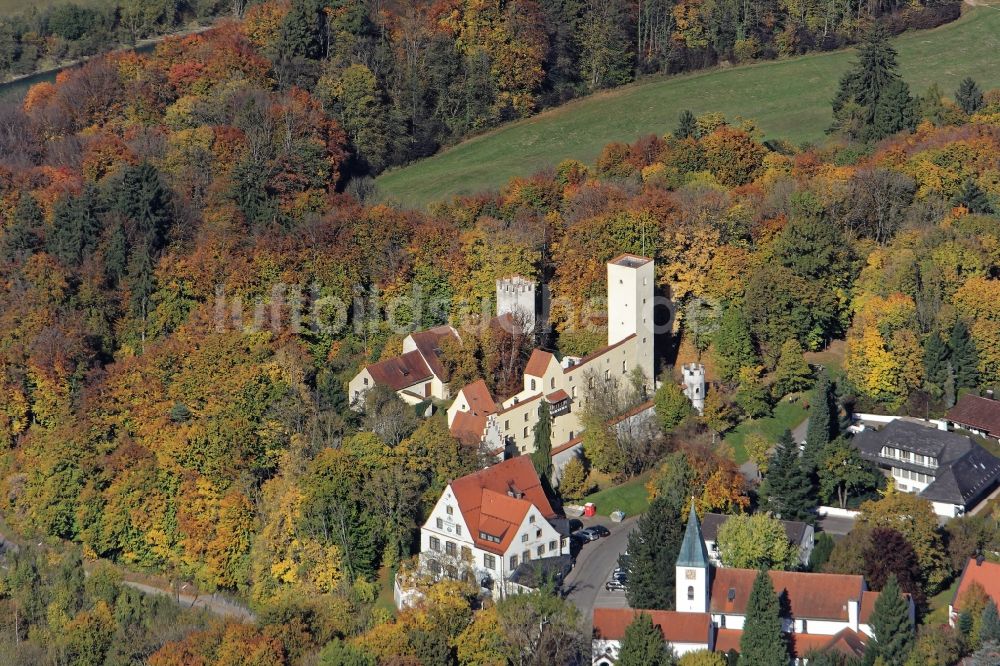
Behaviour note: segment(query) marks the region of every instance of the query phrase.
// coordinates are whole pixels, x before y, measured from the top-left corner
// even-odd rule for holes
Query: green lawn
[[[69,0],[0,0],[0,15],[5,14],[18,13],[26,10],[30,7],[43,8],[61,2],[66,2]],[[74,0],[76,5],[105,5],[107,0]]]
[[[782,399],[776,406],[771,417],[747,420],[742,423],[725,437],[725,441],[733,450],[737,464],[742,464],[748,460],[748,455],[744,445],[746,437],[751,433],[762,433],[770,442],[776,442],[786,429],[793,429],[801,423],[808,415],[800,399],[790,403],[787,397]]]
[[[659,77],[578,100],[464,142],[433,157],[382,175],[377,181],[382,198],[416,208],[448,195],[467,194],[501,186],[513,175],[527,175],[571,157],[592,164],[603,145],[614,140],[630,141],[647,133],[662,134],[673,129],[680,111],[687,108],[697,113],[713,111],[755,119],[767,137],[777,137],[799,142],[821,139],[831,120],[830,102],[840,76],[854,57],[853,51],[841,51],[670,77]],[[949,94],[966,75],[975,77],[983,89],[1000,87],[1000,11],[993,7],[977,7],[955,22],[930,31],[906,33],[895,40],[903,73],[915,93],[921,93],[935,81]]]
[[[645,485],[649,479],[651,473],[647,472],[625,483],[601,490],[583,499],[580,503],[593,502],[599,515],[607,516],[614,511],[621,510],[628,516],[636,515],[644,512],[648,507],[649,502]]]
[[[952,600],[959,584],[960,580],[957,576],[951,586],[928,600],[928,612],[922,621],[925,626],[937,624],[946,624],[948,621],[948,607]]]

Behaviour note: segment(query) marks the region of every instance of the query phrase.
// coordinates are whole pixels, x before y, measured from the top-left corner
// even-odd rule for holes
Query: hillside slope
[[[681,110],[690,109],[696,113],[716,111],[755,119],[768,138],[778,137],[797,142],[820,139],[831,118],[830,101],[840,76],[854,57],[854,50],[848,50],[651,80],[584,98],[464,142],[433,157],[384,174],[377,181],[383,199],[418,208],[438,198],[499,187],[512,176],[528,174],[572,157],[591,164],[605,143],[616,140],[631,141],[642,134],[663,133],[672,129]],[[983,89],[1000,86],[1000,9],[994,6],[972,7],[960,20],[930,31],[905,34],[896,39],[902,71],[915,94],[922,94],[930,83],[937,82],[948,95],[966,75],[975,77]]]

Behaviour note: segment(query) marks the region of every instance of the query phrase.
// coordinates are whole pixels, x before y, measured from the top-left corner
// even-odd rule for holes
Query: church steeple
[[[679,553],[676,566],[681,567],[697,567],[706,568],[710,565],[699,522],[692,499],[685,535]]]
[[[692,500],[685,535],[678,556],[675,568],[675,577],[676,610],[682,612],[692,612],[703,613],[708,612],[709,602],[709,587],[710,569],[708,556],[698,518],[695,512],[693,498]]]

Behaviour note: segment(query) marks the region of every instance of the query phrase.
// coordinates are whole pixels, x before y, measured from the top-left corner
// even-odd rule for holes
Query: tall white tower
[[[699,414],[703,414],[705,398],[705,392],[706,386],[704,365],[699,363],[690,363],[682,365],[682,371],[685,394]]]
[[[497,317],[507,314],[517,315],[519,321],[523,321],[528,330],[533,330],[535,326],[537,313],[537,284],[533,281],[518,275],[496,280],[496,295]]]
[[[675,607],[678,612],[707,613],[709,602],[709,582],[710,566],[699,521],[694,509],[694,504],[692,500],[684,538],[679,553],[675,568]]]
[[[608,344],[613,345],[632,335],[636,335],[636,363],[642,370],[650,386],[654,385],[655,379],[654,356],[654,304],[655,262],[650,258],[629,254],[623,254],[608,262]]]

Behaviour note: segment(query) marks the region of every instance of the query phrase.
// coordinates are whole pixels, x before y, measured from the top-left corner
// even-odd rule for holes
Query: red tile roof
[[[970,559],[967,563],[961,577],[960,582],[953,599],[952,605],[956,611],[960,609],[960,603],[963,599],[964,594],[974,582],[980,584],[987,595],[1000,605],[1000,564],[984,560],[981,564],[977,564],[977,559]]]
[[[464,518],[478,547],[491,552],[503,554],[532,503],[546,519],[554,518],[556,514],[543,489],[530,457],[518,456],[453,481],[450,484]],[[500,544],[480,537],[480,531],[501,538]]]
[[[564,443],[552,449],[551,455],[554,456],[578,445],[582,442],[582,436],[577,436]]]
[[[566,392],[565,390],[559,389],[547,395],[546,399],[550,404],[554,404],[565,400],[569,400],[570,396]]]
[[[722,628],[717,630],[715,640],[715,651],[725,653],[731,650],[738,652],[740,651],[740,642],[743,632],[740,630]]]
[[[447,372],[439,358],[442,340],[450,336],[460,340],[456,330],[450,326],[444,325],[410,334],[416,347],[433,373],[443,381],[448,382]]]
[[[475,414],[482,414],[486,415],[496,413],[497,406],[484,380],[480,379],[463,387],[461,391],[470,406],[471,412]]]
[[[533,351],[525,367],[524,374],[536,377],[543,377],[549,366],[550,362],[553,358],[553,354],[541,350],[536,348]]]
[[[451,434],[463,444],[470,446],[477,446],[481,442],[486,430],[488,419],[488,414],[477,414],[470,412],[458,411],[450,427]]]
[[[813,651],[824,652],[832,650],[850,657],[859,657],[863,655],[867,641],[866,637],[848,627],[834,635],[808,634],[795,633],[791,635],[791,647],[795,656],[801,658]],[[731,650],[740,651],[740,641],[743,634],[743,630],[727,629],[718,629],[716,633],[715,646],[715,651],[725,653]]]
[[[769,571],[775,590],[778,594],[787,593],[791,614],[797,618],[822,619],[848,621],[848,600],[860,600],[864,583],[863,577],[859,575]],[[718,568],[714,570],[711,586],[711,612],[743,615],[757,571],[748,569]],[[730,601],[730,589],[734,593]]]
[[[395,391],[399,391],[415,384],[432,378],[432,373],[419,351],[411,351],[400,356],[392,357],[367,366],[366,368],[376,384],[387,386]]]
[[[650,610],[636,610],[625,608],[594,608],[593,613],[593,635],[594,639],[613,640],[622,640],[627,627],[639,613],[649,614],[653,622],[660,630],[664,640],[673,643],[709,644],[712,628],[710,615],[706,613],[687,613],[672,611]]]
[[[946,414],[946,419],[971,428],[989,433],[994,436],[1000,435],[1000,401],[968,394],[964,394],[959,400]]]

